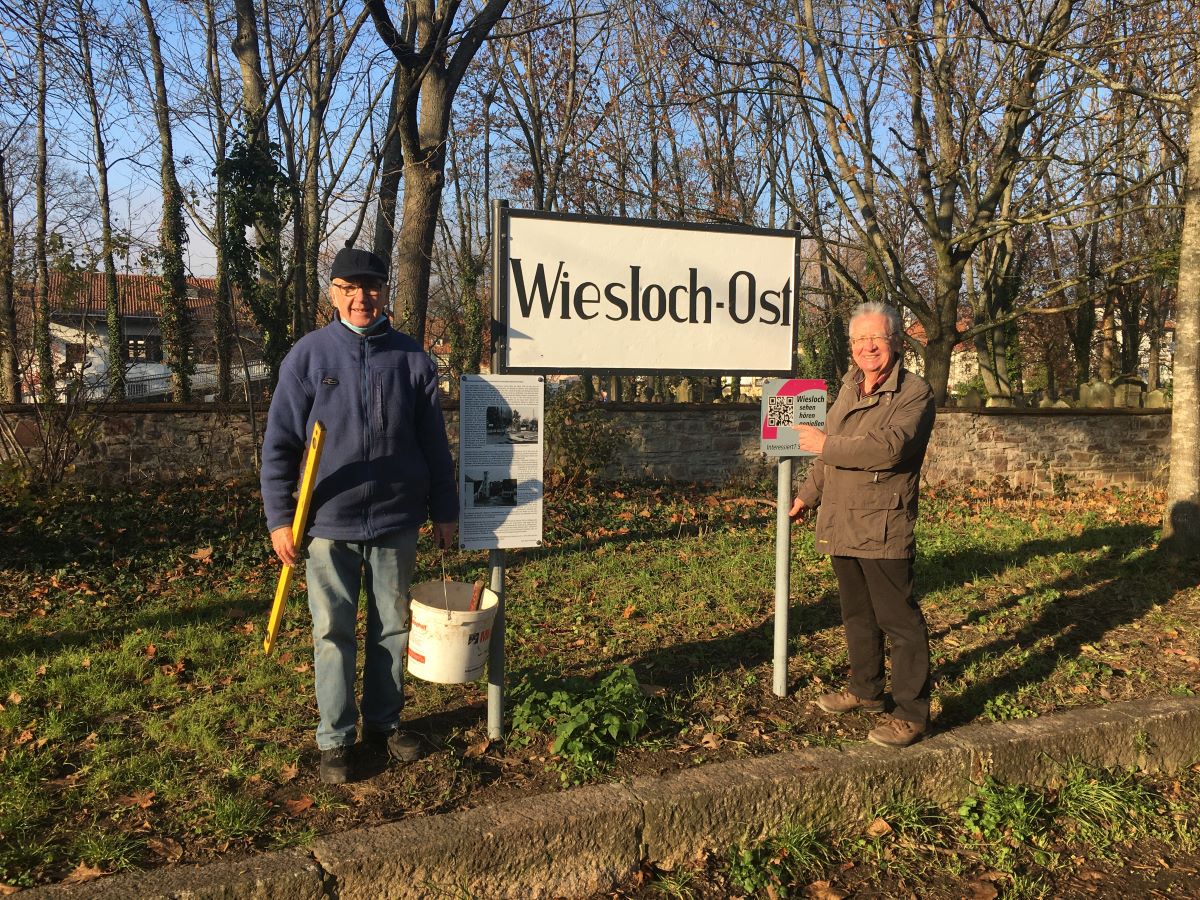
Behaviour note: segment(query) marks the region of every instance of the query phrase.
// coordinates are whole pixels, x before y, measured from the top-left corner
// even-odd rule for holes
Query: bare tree
[[[823,7],[812,0],[778,1],[757,6],[758,15],[745,16],[744,49],[718,46],[710,30],[692,38],[715,58],[767,71],[774,89],[790,91],[809,158],[802,168],[819,178],[823,189],[819,206],[798,204],[789,211],[806,233],[816,234],[831,220],[849,233],[834,235],[835,243],[856,243],[864,263],[860,271],[841,266],[842,254],[826,255],[835,275],[863,300],[876,290],[911,313],[922,326],[924,369],[940,402],[945,396],[953,347],[974,333],[961,325],[959,308],[967,264],[980,247],[1015,224],[1004,218],[1004,208],[1025,209],[1016,192],[1032,190],[1026,174],[1031,160],[1045,152],[1046,131],[1030,127],[1037,116],[1065,105],[1068,94],[1047,53],[980,41],[977,13],[967,7],[944,2],[862,0]],[[1038,46],[1060,46],[1070,37],[1075,0],[1058,0],[1035,7],[1005,8],[1016,16],[1016,29],[1035,37]],[[793,23],[799,41],[783,45],[775,37]],[[827,203],[839,210],[835,221],[817,213]],[[983,322],[972,327],[983,331],[1001,323]]]
[[[104,301],[108,356],[106,371],[109,397],[123,399],[125,388],[125,370],[122,358],[122,335],[117,278],[115,263],[111,200],[109,186],[108,144],[103,112],[104,105],[98,92],[93,61],[91,32],[103,32],[99,20],[90,3],[86,8],[83,0],[74,0],[74,18],[79,70],[92,126],[94,162],[101,220],[100,255],[104,278]]]
[[[0,402],[18,402],[22,400],[17,351],[17,333],[14,277],[13,276],[15,241],[12,201],[6,160],[9,148],[5,146],[0,152]]]
[[[180,403],[191,400],[191,376],[194,366],[191,355],[192,329],[187,301],[186,271],[183,256],[187,235],[184,225],[183,197],[176,173],[170,108],[160,41],[149,0],[140,0],[140,7],[146,31],[153,76],[155,117],[160,145],[160,177],[163,199],[162,223],[159,234],[159,244],[163,286],[161,325],[165,357],[172,373],[173,399]]]
[[[475,13],[459,24],[460,0],[404,0],[399,29],[393,23],[384,0],[364,0],[380,36],[396,60],[402,89],[398,125],[403,161],[404,202],[402,220],[396,242],[393,304],[407,313],[408,331],[422,346],[425,338],[432,254],[444,183],[447,138],[455,95],[471,61],[507,6],[509,0],[486,0]]]
[[[1163,532],[1175,545],[1193,552],[1200,544],[1200,89],[1194,72],[1200,40],[1192,5],[1171,0],[1111,0],[1096,7],[1088,23],[1088,33],[1079,48],[1064,48],[999,29],[994,21],[986,23],[993,36],[1027,50],[1051,54],[1068,63],[1077,78],[1083,78],[1107,91],[1128,94],[1187,117],[1186,165],[1183,186],[1183,223],[1180,242],[1175,324],[1175,347],[1170,464]]]
[[[33,242],[34,260],[33,339],[38,379],[38,395],[41,402],[53,403],[57,395],[50,337],[49,276],[47,258],[47,185],[48,157],[46,112],[48,87],[47,64],[47,30],[50,12],[50,0],[42,0],[33,5],[33,26],[35,45],[36,86],[35,91],[36,164],[34,176],[34,187],[36,199],[35,226]]]

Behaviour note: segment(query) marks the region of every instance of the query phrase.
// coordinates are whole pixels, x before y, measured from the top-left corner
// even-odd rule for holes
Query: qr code
[[[771,427],[785,427],[794,424],[795,406],[792,397],[768,397],[767,425]]]

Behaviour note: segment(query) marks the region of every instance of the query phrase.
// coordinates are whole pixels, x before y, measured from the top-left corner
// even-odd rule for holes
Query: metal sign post
[[[505,656],[505,594],[504,590],[505,554],[502,549],[489,550],[490,588],[498,599],[489,648],[487,709],[488,735],[489,740],[499,740],[503,735]]]
[[[775,553],[775,580],[773,690],[777,697],[787,696],[787,645],[789,630],[790,568],[790,525],[789,514],[793,465],[791,458],[780,458],[777,468],[777,507]]]
[[[489,652],[488,721],[488,740],[499,740],[503,735],[505,655],[506,628],[504,579],[505,567],[505,554],[502,548],[489,551],[490,587],[499,600]],[[496,326],[499,310],[506,304],[505,275],[508,267],[507,240],[505,212],[509,206],[508,200],[493,201],[492,248],[493,269],[492,276],[493,314],[492,369],[499,374],[505,373],[504,361],[507,353],[507,344],[496,340],[499,331]]]
[[[827,399],[826,384],[823,380],[777,379],[763,383],[760,437],[762,451],[769,456],[779,457],[777,491],[773,685],[773,691],[778,698],[787,696],[787,652],[790,591],[790,515],[793,457],[815,455],[798,449],[798,434],[790,427],[799,423],[820,427],[824,425]]]

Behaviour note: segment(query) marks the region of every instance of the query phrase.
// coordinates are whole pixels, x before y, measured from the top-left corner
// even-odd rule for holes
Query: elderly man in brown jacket
[[[816,702],[825,712],[884,711],[884,635],[891,643],[893,713],[867,734],[870,742],[901,748],[919,740],[929,726],[930,668],[927,626],[913,594],[914,523],[917,517],[919,477],[934,419],[934,398],[928,383],[902,366],[903,327],[896,309],[882,303],[866,303],[851,315],[849,330],[853,364],[826,418],[826,431],[798,424],[800,448],[817,454],[790,511],[795,520],[816,508],[815,547],[830,556],[837,578],[850,664],[849,689],[821,696]]]

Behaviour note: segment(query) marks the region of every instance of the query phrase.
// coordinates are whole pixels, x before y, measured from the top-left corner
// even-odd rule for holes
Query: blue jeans
[[[415,560],[418,529],[407,529],[362,543],[313,538],[308,545],[306,566],[309,606],[313,623],[315,686],[320,719],[316,734],[318,748],[323,750],[354,745],[358,712],[355,700],[357,657],[356,627],[360,590],[365,590],[367,601],[365,655],[363,673],[362,714],[364,730],[386,732],[398,727],[403,701],[403,678],[410,623],[410,587]]]

